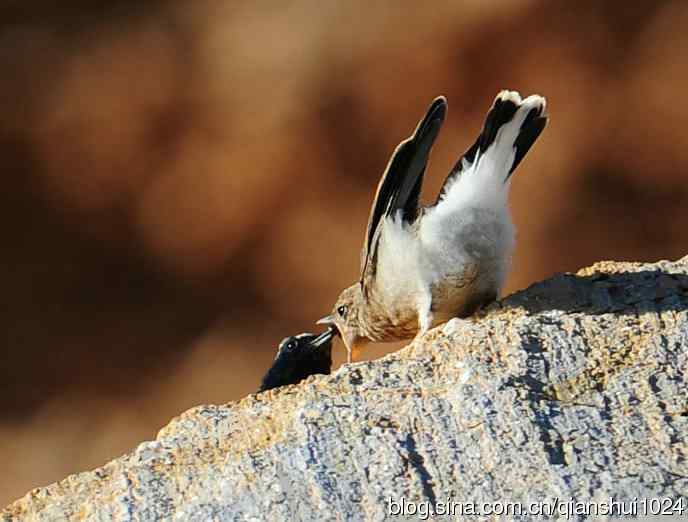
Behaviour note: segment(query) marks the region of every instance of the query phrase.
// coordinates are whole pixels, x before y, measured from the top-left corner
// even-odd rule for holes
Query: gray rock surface
[[[220,406],[198,406],[175,419],[153,440],[96,470],[74,475],[47,487],[36,489],[2,511],[2,519],[59,520],[384,520],[397,510],[402,498],[410,502],[475,502],[478,511],[482,502],[545,502],[626,500],[669,497],[677,508],[688,495],[688,396],[686,385],[688,365],[688,256],[680,261],[651,264],[599,263],[574,275],[559,275],[506,298],[476,318],[450,321],[398,352],[376,361],[345,366],[330,376],[310,377],[306,382]],[[450,519],[535,520],[532,515],[496,517],[455,517]],[[454,504],[455,515],[472,508]]]

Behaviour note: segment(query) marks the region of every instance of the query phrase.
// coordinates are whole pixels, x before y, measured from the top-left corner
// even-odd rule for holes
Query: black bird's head
[[[335,333],[335,328],[330,328],[320,335],[305,333],[283,339],[279,346],[274,362],[263,378],[259,392],[290,384],[295,384],[314,374],[330,374],[332,362],[331,354],[332,340]]]

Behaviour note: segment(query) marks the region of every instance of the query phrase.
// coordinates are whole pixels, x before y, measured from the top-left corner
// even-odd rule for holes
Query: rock
[[[688,256],[680,261],[646,264],[601,262],[576,274],[557,275],[509,297],[470,320],[452,320],[398,352],[375,361],[344,366],[330,376],[313,376],[301,384],[249,397],[229,405],[196,407],[175,419],[153,440],[96,470],[75,475],[47,487],[36,489],[2,511],[3,521],[26,517],[35,520],[87,519],[92,520],[382,520],[402,508],[424,512],[428,502],[478,503],[453,506],[455,515],[494,502],[548,502],[562,514],[563,503],[669,497],[674,508],[688,496],[688,396],[686,392],[688,361]],[[535,517],[513,515],[507,520],[531,520]]]

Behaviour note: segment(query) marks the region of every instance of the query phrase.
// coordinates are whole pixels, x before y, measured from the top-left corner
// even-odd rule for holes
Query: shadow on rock
[[[682,311],[688,309],[688,275],[662,270],[642,270],[636,271],[629,271],[613,273],[605,272],[598,272],[588,275],[558,274],[545,281],[537,283],[504,299],[500,304],[503,307],[522,308],[533,314],[554,310],[569,312],[583,312],[587,314],[604,314],[609,313],[638,315],[650,312],[659,313],[666,311]]]

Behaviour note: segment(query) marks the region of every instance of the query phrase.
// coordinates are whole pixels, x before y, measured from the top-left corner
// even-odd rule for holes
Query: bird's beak
[[[323,345],[329,343],[332,339],[334,335],[335,330],[332,328],[328,328],[327,330],[311,341],[311,347],[318,348]]]
[[[335,325],[335,319],[333,314],[329,315],[324,317],[315,322],[317,323],[316,324],[332,326],[333,325]]]

